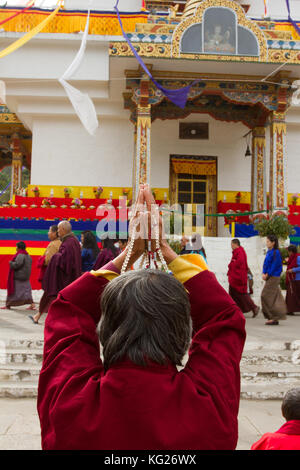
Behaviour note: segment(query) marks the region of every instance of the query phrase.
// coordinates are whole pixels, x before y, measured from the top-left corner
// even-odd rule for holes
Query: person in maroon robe
[[[203,258],[199,254],[178,256],[162,237],[159,241],[160,248],[172,275],[158,270],[146,270],[130,271],[130,267],[145,251],[145,237],[141,237],[123,251],[120,255],[97,272],[86,273],[62,291],[50,308],[46,321],[43,364],[39,379],[38,396],[38,409],[42,434],[42,449],[47,450],[191,450],[230,450],[236,447],[238,435],[238,414],[240,394],[240,362],[245,340],[245,319],[235,303],[218,282],[214,274],[210,272]],[[150,189],[146,186],[139,194],[139,199],[145,198],[147,205],[154,204]],[[176,366],[180,364],[190,346],[186,367],[179,371]],[[127,273],[119,275],[127,255],[129,249]],[[142,226],[149,221],[150,210],[139,219]],[[103,363],[100,356],[99,338],[103,347]],[[99,336],[96,329],[100,320]]]
[[[82,273],[81,249],[80,244],[76,236],[72,232],[72,227],[69,221],[63,221],[58,224],[58,235],[62,243],[61,244],[58,253],[53,255],[48,265],[42,281],[42,287],[49,301],[48,305],[50,305],[57,296],[59,292],[78,278]]]
[[[247,262],[247,256],[244,248],[240,244],[240,242],[237,238],[231,241],[232,253],[232,258],[228,266],[228,271],[229,293],[230,295],[242,311],[244,313],[252,311],[253,313],[253,317],[256,317],[259,312],[259,308],[253,301],[248,292],[248,274],[249,270]]]
[[[295,312],[300,312],[300,255],[297,251],[297,247],[294,245],[289,245],[288,250],[289,258],[287,259],[286,282],[286,302],[288,311],[287,315],[294,315]]]
[[[94,271],[99,269],[110,261],[111,261],[115,258],[120,254],[120,249],[114,245],[118,242],[118,241],[108,237],[104,237],[101,242],[102,244],[102,248],[99,254],[98,255],[93,267]]]

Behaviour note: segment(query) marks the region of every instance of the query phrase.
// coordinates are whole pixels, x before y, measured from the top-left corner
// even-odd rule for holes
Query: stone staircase
[[[286,342],[274,341],[263,343],[246,343],[241,363],[241,399],[248,399],[262,400],[273,399],[281,400],[286,391],[295,387],[300,387],[300,341]]]
[[[37,390],[39,374],[41,368],[43,355],[43,340],[31,340],[27,339],[17,340],[8,340],[0,349],[0,397],[14,398],[37,397]]]
[[[281,341],[276,341],[265,343],[255,341],[246,343],[241,363],[241,399],[247,399],[264,400],[277,399],[281,400],[285,392],[289,389],[300,385],[300,341],[287,342]],[[18,398],[33,397],[37,396],[38,377],[42,362],[43,350],[43,340],[21,340],[9,340],[0,353],[0,397]]]

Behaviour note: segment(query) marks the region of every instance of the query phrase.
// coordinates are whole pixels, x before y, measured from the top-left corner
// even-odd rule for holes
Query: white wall
[[[246,142],[243,136],[248,132],[248,128],[239,123],[226,123],[215,120],[207,115],[200,115],[194,114],[183,120],[171,120],[165,121],[157,120],[152,124],[151,141],[151,153],[152,163],[151,184],[155,187],[169,187],[169,156],[172,154],[177,154],[203,156],[213,156],[218,157],[218,186],[219,190],[250,191],[251,185],[251,158],[245,158]],[[184,122],[209,122],[209,140],[185,140],[179,139],[179,121]]]
[[[40,118],[33,123],[33,150],[31,184],[48,185],[91,186],[130,186],[132,182],[133,127],[129,121],[119,120],[102,120],[95,137],[91,137],[76,118]]]
[[[228,279],[227,277],[228,265],[231,259],[232,253],[230,239],[221,237],[216,238],[214,237],[203,237],[203,243],[207,256],[209,269],[215,273],[218,280],[223,287],[228,291]],[[257,237],[245,238],[240,239],[242,247],[246,250],[248,260],[248,264],[254,276],[254,292],[253,299],[256,304],[260,306],[260,296],[264,284],[261,278],[262,269],[265,253],[266,251],[264,239]]]
[[[287,182],[288,192],[293,193],[300,193],[300,122],[299,125],[291,124],[287,126],[287,153],[288,157],[287,162]]]
[[[114,113],[109,117],[99,117],[99,126],[95,138],[89,135],[75,116],[53,116],[33,118],[32,184],[47,185],[68,185],[89,186],[98,185],[123,187],[132,185],[132,162],[134,149],[133,126],[124,114],[122,118]],[[180,121],[189,122],[209,122],[209,141],[179,140],[179,120],[155,121],[152,126],[151,135],[151,186],[156,187],[169,187],[169,156],[175,154],[218,157],[218,189],[225,191],[251,191],[251,157],[245,158],[246,142],[243,136],[249,130],[241,123],[227,123],[215,120],[209,116],[196,114]],[[289,123],[287,137],[287,176],[288,192],[300,192],[300,125]],[[269,179],[269,131],[267,128],[266,165],[267,191]]]

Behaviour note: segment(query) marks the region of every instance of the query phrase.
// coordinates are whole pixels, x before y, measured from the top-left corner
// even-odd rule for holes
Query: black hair
[[[58,226],[56,225],[51,225],[49,230],[54,233],[56,233],[57,238],[58,236]]]
[[[239,246],[240,246],[240,242],[239,239],[235,238],[236,239],[231,240],[231,243],[233,243]]]
[[[294,245],[290,245],[287,249],[288,251],[293,253],[297,254],[297,247]]]
[[[101,240],[101,241],[103,248],[111,250],[112,252],[115,257],[119,254],[119,250],[115,245],[115,244],[117,241],[116,239],[108,238],[110,237],[106,237]]]
[[[19,250],[25,250],[26,248],[26,244],[22,241],[21,241],[16,244],[16,245]]]
[[[91,249],[93,251],[93,255],[94,259],[96,259],[100,251],[98,246],[96,237],[95,236],[92,231],[87,230],[82,232],[83,238],[83,245],[82,243],[83,248],[87,249]]]
[[[272,234],[271,234],[267,236],[268,240],[273,243],[274,241],[274,250],[280,249],[279,248],[279,244],[277,236],[276,236]]]
[[[191,328],[190,305],[188,294],[182,284],[174,277],[158,270],[140,270],[138,271],[130,271],[112,280],[104,289],[101,300],[102,317],[100,322],[99,335],[100,341],[103,347],[104,365],[106,371],[113,364],[126,358],[138,365],[145,366],[149,360],[164,365],[169,361],[175,365],[180,365],[190,343],[191,335]]]
[[[288,391],[284,396],[281,408],[282,409],[282,413],[284,417],[287,421],[294,420],[300,420],[300,387],[296,387]]]

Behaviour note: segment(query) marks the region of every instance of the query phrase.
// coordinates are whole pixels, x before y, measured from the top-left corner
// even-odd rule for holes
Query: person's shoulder
[[[251,450],[267,450],[271,448],[273,448],[274,444],[278,439],[278,435],[275,434],[277,433],[269,433],[271,432],[263,434],[261,438],[251,446]]]

